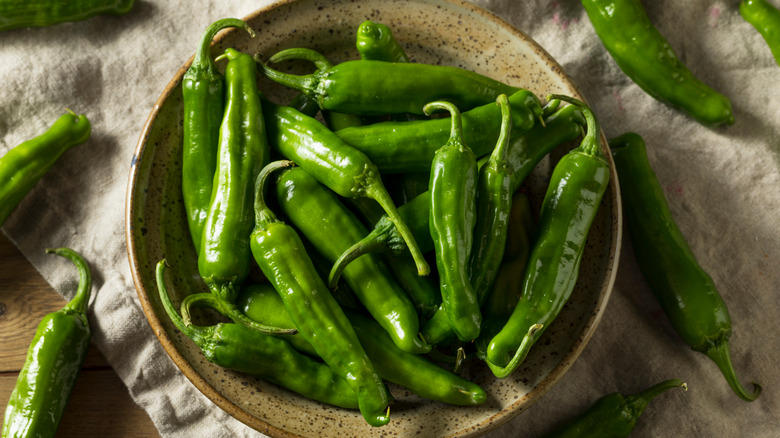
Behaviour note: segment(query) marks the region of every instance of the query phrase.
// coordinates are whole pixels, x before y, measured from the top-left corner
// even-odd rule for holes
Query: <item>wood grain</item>
[[[53,289],[5,236],[0,232],[0,284],[2,288],[0,295],[0,415],[4,411],[26,356],[27,350],[40,320],[46,314],[60,309],[66,301]],[[157,430],[144,410],[133,402],[127,389],[96,347],[91,347],[57,433],[57,437],[159,437]]]

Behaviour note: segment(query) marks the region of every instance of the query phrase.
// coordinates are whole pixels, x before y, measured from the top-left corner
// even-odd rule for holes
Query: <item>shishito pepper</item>
[[[288,161],[276,161],[265,167],[257,177],[255,201],[255,226],[250,242],[253,256],[262,271],[279,293],[292,320],[300,335],[310,343],[316,352],[335,373],[346,380],[358,397],[360,410],[365,420],[372,426],[381,426],[389,422],[389,405],[391,398],[388,391],[362,347],[351,324],[319,275],[298,234],[292,227],[279,220],[266,203],[264,195],[265,183],[272,172],[293,165]]]
[[[587,132],[580,145],[564,156],[555,166],[541,209],[534,246],[531,252],[523,284],[522,296],[506,324],[487,347],[486,362],[493,373],[500,378],[509,376],[523,361],[536,341],[557,316],[569,298],[577,280],[580,263],[589,231],[598,210],[610,178],[610,167],[600,147],[600,130],[595,116],[585,104],[568,96],[555,95],[551,96],[580,107],[587,121]]]
[[[699,80],[678,58],[667,41],[649,19],[640,0],[581,0],[596,33],[606,49],[624,73],[649,95],[672,106],[680,109],[698,121],[708,125],[732,124],[734,121],[730,99]]]
[[[431,166],[430,183],[430,202],[429,228],[434,245],[442,298],[442,306],[453,331],[461,341],[469,342],[478,336],[481,322],[481,315],[476,294],[469,279],[469,260],[473,244],[473,234],[476,216],[476,189],[478,177],[477,161],[475,155],[463,140],[462,127],[459,110],[451,102],[437,101],[426,104],[424,113],[429,114],[438,109],[444,109],[450,112],[451,120],[451,134],[447,142],[436,152]]]
[[[5,0],[0,3],[0,31],[28,27],[43,27],[68,22],[80,21],[98,15],[122,15],[128,13],[134,4],[134,0],[84,0],[62,1],[40,0]]]
[[[753,401],[761,394],[761,386],[754,383],[753,393],[748,392],[738,380],[730,358],[729,345],[732,324],[726,304],[717,290],[711,276],[701,267],[675,222],[663,193],[663,189],[649,164],[644,141],[637,133],[627,133],[610,141],[610,146],[621,185],[621,194],[626,222],[639,266],[653,293],[658,300],[673,326],[687,344],[696,351],[702,352],[715,362],[736,394],[745,401]]]
[[[86,142],[89,138],[92,126],[86,116],[76,114],[69,110],[66,114],[62,115],[46,132],[39,136],[24,142],[9,151],[0,158],[0,227],[7,218],[33,186],[46,174],[64,152],[75,146]]]
[[[580,416],[553,432],[544,437],[548,438],[625,438],[629,436],[636,426],[638,420],[651,400],[667,390],[679,387],[687,390],[686,384],[679,380],[671,379],[657,384],[639,393],[626,396],[619,393],[609,394],[600,398]]]
[[[168,294],[164,276],[166,263],[164,259],[156,265],[156,280],[163,308],[177,329],[194,342],[203,353],[208,361],[225,368],[257,376],[311,399],[336,406],[353,409],[357,409],[359,404],[355,393],[345,380],[332,371],[328,366],[296,351],[293,347],[282,339],[267,335],[241,324],[224,323],[203,327],[185,323],[173,304]]]
[[[772,6],[765,0],[742,0],[739,7],[740,14],[747,22],[754,26],[757,31],[761,34],[769,47],[777,63],[780,65],[780,10]]]
[[[216,166],[220,127],[224,113],[224,96],[225,86],[224,79],[210,55],[211,41],[220,30],[230,27],[244,28],[253,37],[254,32],[244,21],[232,18],[224,18],[216,21],[209,26],[202,35],[192,63],[182,78],[182,93],[184,110],[183,117],[182,179],[182,196],[191,237],[197,253],[200,249],[200,243],[211,200],[212,188]]]
[[[40,322],[27,354],[27,358],[18,378],[5,412],[2,433],[2,438],[41,437],[53,437],[56,431],[78,376],[90,344],[91,332],[86,314],[92,285],[90,271],[86,261],[75,251],[65,248],[46,250],[72,261],[79,273],[79,282],[77,291],[73,298],[63,309],[46,315]]]

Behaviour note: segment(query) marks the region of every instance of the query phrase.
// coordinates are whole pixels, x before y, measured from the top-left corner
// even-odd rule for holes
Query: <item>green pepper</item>
[[[514,94],[518,89],[465,69],[447,66],[410,63],[390,63],[382,61],[364,60],[347,61],[328,68],[322,68],[310,75],[299,76],[280,72],[268,67],[258,60],[258,65],[268,78],[278,83],[303,92],[316,100],[321,109],[370,116],[407,113],[422,115],[424,105],[431,101],[445,99],[466,110],[494,101],[499,94]]]
[[[524,279],[521,298],[506,324],[491,341],[487,349],[486,362],[493,373],[500,378],[509,376],[526,357],[531,347],[557,316],[569,298],[577,280],[580,263],[587,236],[609,182],[610,168],[600,148],[600,132],[597,120],[591,111],[584,103],[567,96],[554,95],[553,97],[580,107],[587,121],[587,132],[580,145],[564,156],[555,166],[541,209],[537,230],[536,241],[532,249]]]
[[[473,235],[475,222],[476,190],[478,171],[476,158],[463,139],[460,114],[456,106],[449,102],[437,101],[425,105],[425,112],[427,116],[436,109],[445,109],[451,113],[451,133],[447,143],[437,151],[431,167],[429,228],[435,248],[436,263],[439,273],[442,304],[452,330],[461,341],[469,342],[478,336],[481,318],[477,297],[469,280],[468,265],[473,243]]]
[[[277,202],[288,219],[324,258],[331,262],[355,241],[366,235],[366,229],[359,221],[338,199],[334,193],[328,190],[302,168],[296,167],[282,173],[276,186]],[[343,278],[369,312],[390,335],[394,341],[402,350],[417,354],[427,353],[431,348],[419,337],[419,320],[411,300],[393,279],[383,261],[376,255],[368,255],[352,263],[344,272]]]
[[[518,302],[522,289],[522,282],[526,268],[532,241],[534,226],[530,202],[525,194],[519,191],[513,195],[507,233],[505,250],[494,282],[481,309],[483,317],[480,335],[475,342],[476,356],[484,361],[488,344],[507,322]]]
[[[366,155],[345,143],[317,120],[301,113],[292,108],[275,105],[268,101],[262,106],[267,124],[269,141],[284,157],[293,161],[318,181],[342,197],[367,197],[375,200],[380,204],[403,238],[416,263],[419,275],[428,275],[430,269],[408,226],[399,215],[397,209],[383,184],[378,170]]]
[[[740,4],[739,9],[741,16],[749,23],[760,33],[768,45],[778,65],[780,65],[780,10],[774,7],[764,0],[742,0]]]
[[[258,377],[314,400],[336,406],[353,409],[357,409],[359,405],[357,396],[345,380],[332,371],[328,366],[296,351],[292,346],[283,340],[265,334],[241,324],[225,323],[204,327],[187,324],[177,312],[168,294],[164,278],[166,263],[164,259],[156,265],[156,279],[161,301],[164,309],[177,329],[191,340],[201,350],[208,361],[222,367]],[[295,331],[287,328],[287,332]]]
[[[264,274],[278,291],[293,322],[302,337],[313,346],[316,352],[335,373],[346,380],[358,397],[360,410],[365,420],[372,426],[381,426],[389,422],[389,410],[390,396],[385,386],[362,347],[348,319],[327,288],[307,254],[302,241],[294,229],[278,219],[271,209],[267,207],[263,193],[268,176],[274,171],[292,165],[290,161],[276,161],[265,167],[258,176],[255,188],[255,226],[250,242],[254,258]]]
[[[442,118],[438,119],[400,122],[394,121],[382,122],[367,126],[348,128],[335,132],[343,141],[366,154],[383,174],[390,173],[429,172],[433,158],[436,152],[447,140],[450,133],[450,121]],[[501,123],[501,111],[495,104],[494,99],[490,102],[461,114],[463,126],[464,141],[470,145],[476,156],[482,156],[491,152],[497,141]],[[520,90],[508,97],[512,108],[513,132],[517,135],[524,133],[536,125],[543,111],[538,98],[529,90]]]
[[[509,146],[507,160],[513,170],[511,190],[515,192],[541,159],[561,144],[574,139],[581,135],[584,122],[582,114],[575,106],[571,105],[556,111],[546,118],[544,124],[538,123],[530,130],[514,138]],[[330,278],[337,279],[339,274],[352,260],[370,252],[388,252],[400,254],[406,251],[405,244],[392,222],[386,216],[379,219],[369,234],[355,243],[338,258],[331,271]],[[430,238],[428,217],[430,212],[430,193],[426,191],[398,208],[399,213],[412,232],[422,252],[433,251],[433,243]],[[427,340],[432,333],[424,334]],[[448,330],[446,324],[440,328]]]
[[[730,100],[698,79],[677,57],[667,41],[649,19],[640,0],[581,0],[596,33],[607,50],[624,73],[649,95],[683,111],[695,119],[707,125],[731,124],[734,122]]]
[[[208,213],[217,158],[217,151],[219,140],[219,128],[224,114],[224,79],[210,55],[210,48],[213,37],[221,30],[230,27],[237,27],[247,30],[253,38],[255,33],[244,21],[231,18],[216,20],[207,28],[201,38],[192,63],[182,78],[182,90],[184,110],[183,123],[182,178],[182,196],[190,232],[196,252],[199,252],[203,229]]]
[[[69,399],[90,345],[91,332],[86,314],[91,293],[91,275],[86,261],[75,251],[65,248],[47,249],[47,252],[67,258],[76,266],[79,274],[79,282],[77,291],[73,298],[63,309],[46,315],[39,324],[28,351],[26,360],[12,392],[5,411],[2,433],[2,438],[21,437],[53,437]]]
[[[252,57],[228,47],[224,56],[228,58],[226,70],[226,106],[221,126],[216,168],[208,214],[204,224],[198,261],[199,272],[211,292],[217,299],[209,303],[219,306],[219,311],[228,316],[235,322],[249,326],[264,332],[274,333],[280,331],[276,328],[262,326],[244,316],[236,307],[235,303],[241,284],[249,274],[251,259],[249,237],[254,226],[253,201],[254,181],[262,166],[269,161],[270,150],[268,146],[260,100],[257,94],[256,68]],[[197,294],[187,297],[182,306],[182,315],[186,324],[190,323],[189,303],[201,301],[201,297]]]
[[[659,383],[639,393],[627,396],[617,393],[609,394],[598,399],[594,404],[578,417],[546,436],[546,438],[625,438],[629,436],[635,427],[639,418],[646,408],[650,401],[662,393],[670,389],[680,387],[687,390],[686,384],[679,380],[674,379]]]
[[[408,63],[409,59],[403,48],[393,36],[389,27],[383,24],[366,20],[358,26],[356,37],[356,47],[362,60],[370,60],[401,63]]]
[[[473,406],[484,403],[487,398],[483,388],[448,371],[418,355],[406,352],[398,348],[389,336],[375,321],[354,312],[346,313],[361,343],[377,371],[383,379],[404,387],[421,397],[454,405]],[[269,285],[259,285],[247,288],[242,294],[243,309],[248,316],[262,323],[292,328],[296,326],[282,304],[279,294]],[[305,352],[313,350],[299,335],[286,336],[284,338],[290,340],[291,344]]]
[[[85,115],[77,115],[69,110],[66,114],[62,115],[46,132],[39,136],[24,142],[7,152],[4,156],[0,157],[0,227],[7,218],[33,186],[43,177],[56,162],[62,154],[71,148],[87,141],[91,131],[91,124]]]
[[[626,222],[639,266],[652,291],[677,332],[690,347],[706,355],[715,362],[736,394],[745,401],[753,401],[761,394],[761,387],[755,383],[752,394],[743,388],[736,376],[730,357],[728,340],[731,334],[731,320],[726,304],[717,290],[711,277],[702,269],[675,222],[660,185],[649,163],[643,138],[634,133],[628,133],[609,141],[621,185],[621,194]]]
[[[128,13],[134,4],[134,0],[82,0],[72,1],[30,0],[5,0],[0,3],[0,31],[28,27],[43,27],[68,22],[81,21],[99,15],[122,15]]]

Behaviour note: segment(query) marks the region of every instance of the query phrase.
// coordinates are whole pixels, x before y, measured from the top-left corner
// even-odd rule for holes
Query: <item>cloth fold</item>
[[[633,436],[771,437],[780,429],[778,398],[779,323],[780,243],[780,69],[760,35],[739,16],[736,1],[643,2],[649,16],[682,60],[698,77],[732,99],[736,123],[711,130],[648,96],[623,74],[598,40],[579,2],[545,1],[477,0],[473,3],[492,11],[538,42],[558,61],[591,104],[608,139],[630,130],[640,133],[647,142],[650,161],[666,191],[672,212],[702,266],[712,275],[729,307],[735,325],[731,344],[734,364],[743,383],[754,380],[764,385],[764,395],[748,404],[734,396],[713,362],[688,348],[675,333],[640,275],[626,232],[614,291],[598,329],[579,359],[551,390],[525,412],[486,436],[495,437],[537,437],[582,411],[597,398],[609,392],[633,393],[667,378],[683,378],[691,389],[664,394],[646,410]],[[94,132],[89,142],[68,152],[23,201],[2,228],[5,233],[56,290],[65,290],[73,272],[44,255],[44,248],[57,245],[75,248],[91,262],[96,287],[93,307],[94,341],[126,384],[133,399],[147,411],[163,437],[263,437],[210,403],[178,370],[157,341],[140,308],[129,269],[124,236],[124,209],[128,172],[140,131],[155,101],[173,75],[195,49],[196,38],[215,18],[245,16],[272,1],[138,1],[128,16],[108,16],[46,28],[0,32],[0,154],[43,131],[68,107],[91,118]]]

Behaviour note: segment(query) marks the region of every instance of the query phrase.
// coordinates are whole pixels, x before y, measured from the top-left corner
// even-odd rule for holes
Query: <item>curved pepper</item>
[[[266,166],[258,175],[255,187],[255,226],[250,242],[255,261],[280,295],[291,318],[300,335],[312,345],[317,353],[334,372],[346,380],[358,396],[360,409],[365,420],[372,426],[381,426],[389,422],[389,410],[390,396],[385,386],[362,347],[348,319],[318,274],[297,233],[292,227],[277,219],[276,215],[267,207],[263,193],[268,176],[274,171],[292,165],[290,161],[277,161]]]
[[[134,0],[85,0],[61,2],[54,2],[46,0],[21,0],[19,1],[6,1],[0,2],[0,31],[30,27],[43,27],[68,22],[81,21],[99,15],[122,15],[128,13],[134,4]]]
[[[91,332],[88,320],[86,316],[92,283],[89,268],[85,260],[75,251],[65,248],[48,249],[46,253],[53,253],[68,259],[76,266],[79,274],[79,282],[77,291],[73,298],[63,309],[46,315],[41,321],[30,345],[25,363],[20,373],[7,405],[3,422],[2,437],[53,437],[69,399],[90,345]]]
[[[673,219],[661,186],[649,164],[643,139],[635,133],[628,133],[609,141],[621,185],[621,196],[627,225],[638,263],[653,293],[658,300],[675,329],[690,347],[706,355],[715,362],[736,394],[745,401],[753,401],[761,394],[761,387],[755,383],[752,394],[743,388],[736,376],[730,357],[728,340],[731,334],[731,320],[728,310],[711,277],[702,269]]]
[[[343,141],[366,154],[383,174],[392,173],[429,172],[433,158],[436,152],[448,139],[450,132],[450,121],[445,118],[400,122],[392,121],[382,122],[366,126],[346,128],[335,132]],[[461,114],[463,129],[464,141],[470,145],[476,156],[480,157],[491,152],[498,139],[501,123],[501,110],[496,106],[494,97],[490,102]],[[527,90],[520,90],[508,96],[512,109],[512,129],[517,136],[537,126],[543,112],[540,101],[535,94]]]
[[[345,380],[336,374],[326,365],[300,353],[283,340],[265,334],[241,324],[219,323],[213,326],[204,327],[187,324],[177,312],[168,294],[164,278],[166,263],[164,259],[156,265],[156,278],[160,299],[164,309],[177,329],[193,341],[202,352],[208,361],[222,367],[262,378],[311,399],[336,406],[353,409],[357,409],[359,405],[357,396]],[[286,329],[288,333],[296,330]]]
[[[318,121],[299,112],[292,108],[275,105],[266,101],[263,108],[267,124],[269,141],[284,157],[293,161],[318,181],[342,197],[365,197],[377,200],[399,231],[416,263],[419,275],[429,275],[430,269],[408,226],[399,215],[397,209],[383,184],[378,170],[366,155],[345,143]]]
[[[466,69],[447,66],[412,63],[390,63],[383,61],[364,60],[346,61],[328,68],[323,68],[310,75],[298,76],[271,69],[258,60],[258,66],[268,78],[278,83],[303,92],[316,100],[321,109],[370,116],[407,113],[422,115],[424,105],[431,101],[445,99],[466,110],[492,102],[501,94],[512,94],[520,90]]]
[[[733,124],[734,120],[730,100],[701,81],[679,60],[666,40],[648,18],[643,6],[639,0],[581,0],[596,33],[609,53],[624,73],[649,95],[672,106],[680,109],[698,121],[707,125]]]
[[[651,400],[667,390],[679,387],[687,390],[686,384],[679,380],[674,379],[659,383],[639,393],[627,396],[617,393],[609,394],[600,398],[580,416],[545,437],[548,438],[627,438],[634,429],[639,418]]]
[[[26,141],[13,148],[0,158],[0,227],[7,218],[33,186],[46,174],[64,152],[75,146],[86,142],[89,138],[91,130],[91,124],[85,115],[77,115],[68,109],[68,113],[63,115],[42,135]]]
[[[431,167],[429,228],[435,248],[436,263],[438,270],[443,307],[453,331],[461,341],[469,342],[478,336],[481,318],[477,297],[469,280],[468,265],[473,243],[473,234],[475,222],[476,190],[478,175],[476,157],[463,140],[460,114],[456,106],[448,102],[438,101],[425,105],[425,112],[427,116],[436,109],[445,109],[451,113],[451,132],[449,140],[437,151]]]
[[[528,269],[525,274],[521,298],[505,326],[491,341],[487,349],[486,362],[493,373],[500,378],[509,376],[523,361],[534,343],[554,320],[567,302],[576,283],[581,259],[590,227],[596,215],[609,181],[609,165],[601,151],[599,127],[594,115],[584,103],[567,96],[554,95],[553,97],[578,106],[583,112],[587,121],[587,133],[579,146],[568,153],[556,164],[541,209],[537,230],[536,241],[529,258]]]
[[[770,49],[778,65],[780,65],[780,10],[774,7],[764,0],[742,0],[739,7],[740,13],[744,20],[751,24],[763,37]]]
[[[282,173],[276,186],[277,202],[288,219],[324,258],[331,262],[356,240],[367,234],[365,228],[358,220],[339,200],[334,193],[328,190],[302,168],[296,167]],[[384,262],[377,255],[370,255],[354,262],[344,272],[343,278],[369,312],[390,335],[394,341],[402,350],[417,354],[427,353],[431,348],[419,337],[419,319],[413,304],[406,294],[393,279]]]
[[[196,251],[200,252],[200,243],[209,208],[216,164],[219,139],[219,129],[224,113],[224,77],[218,72],[217,67],[210,55],[211,41],[220,30],[230,27],[238,27],[246,30],[253,38],[255,33],[244,21],[232,18],[226,18],[215,21],[207,28],[201,38],[192,63],[182,78],[182,90],[184,111],[183,120],[182,179],[182,195],[191,237]]]

